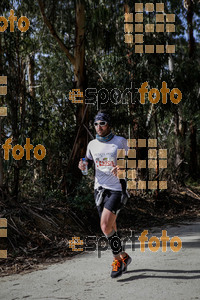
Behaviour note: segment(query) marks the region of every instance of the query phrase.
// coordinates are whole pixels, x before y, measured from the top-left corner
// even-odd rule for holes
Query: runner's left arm
[[[122,194],[126,194],[127,192],[127,180],[126,178],[124,179],[120,179],[120,183],[122,188]],[[124,138],[122,142],[122,150],[123,148],[126,152],[126,154],[127,154],[129,147],[127,145],[127,140]]]

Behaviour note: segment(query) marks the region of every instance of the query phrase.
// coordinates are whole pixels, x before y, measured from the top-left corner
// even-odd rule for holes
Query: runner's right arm
[[[93,157],[90,150],[90,142],[87,147],[87,149],[85,157],[85,161],[88,162],[88,169],[90,169],[93,165],[94,162]]]
[[[86,155],[85,157],[85,161],[88,162],[88,169],[90,169],[92,167],[94,162],[92,161],[94,160],[90,160]]]
[[[88,169],[90,169],[93,165],[93,158],[89,149],[89,143],[88,145],[85,157],[85,163],[86,161],[88,165]],[[81,170],[84,170],[85,166],[84,168],[84,162],[83,164],[82,157],[79,162],[78,168]]]

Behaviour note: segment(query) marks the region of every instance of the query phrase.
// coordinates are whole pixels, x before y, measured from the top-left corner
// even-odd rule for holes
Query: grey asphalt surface
[[[13,275],[0,278],[0,300],[32,299],[42,300],[73,299],[79,300],[90,299],[173,299],[177,300],[200,299],[200,220],[192,223],[186,222],[176,227],[170,226],[149,229],[148,238],[156,235],[159,239],[163,230],[167,230],[167,234],[171,239],[174,235],[180,237],[182,241],[182,249],[178,252],[173,252],[167,243],[167,252],[162,252],[162,247],[156,252],[152,252],[146,247],[145,252],[141,252],[138,240],[135,245],[135,251],[133,251],[129,241],[126,250],[132,258],[132,263],[129,265],[127,273],[116,279],[112,279],[110,276],[112,260],[112,255],[110,250],[101,253],[101,258],[98,258],[97,251],[93,252],[82,253],[73,258],[64,262],[48,266],[46,269],[34,271],[30,273]]]

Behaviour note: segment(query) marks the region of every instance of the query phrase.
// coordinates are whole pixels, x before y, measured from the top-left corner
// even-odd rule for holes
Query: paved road
[[[161,246],[157,252],[152,252],[146,247],[145,252],[141,252],[139,241],[135,244],[135,251],[132,251],[131,243],[127,244],[127,252],[132,256],[133,260],[129,267],[128,272],[117,279],[110,278],[111,265],[112,261],[111,251],[107,250],[101,254],[101,258],[97,258],[97,252],[81,254],[70,260],[49,266],[45,269],[22,275],[19,274],[0,278],[0,300],[32,299],[39,300],[76,299],[74,300],[95,299],[132,299],[171,299],[175,300],[200,299],[200,221],[193,223],[182,224],[177,227],[170,227],[154,228],[149,232],[148,237],[155,236],[160,237],[163,230],[167,230],[167,234],[171,239],[174,235],[180,237],[182,241],[182,249],[178,252],[173,252],[168,243],[167,248],[167,252],[162,252]]]

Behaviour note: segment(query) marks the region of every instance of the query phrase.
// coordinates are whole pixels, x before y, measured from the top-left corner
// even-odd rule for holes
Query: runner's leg
[[[116,220],[113,225],[113,228],[117,233],[117,229]]]
[[[121,251],[120,255],[123,259],[126,255],[126,253],[124,247],[122,247],[122,253]],[[116,219],[113,225],[113,228],[115,232],[117,232],[117,228]]]
[[[101,224],[100,222],[101,228],[102,230],[105,235],[109,235],[109,234],[113,229],[113,227],[115,231],[116,223],[116,218],[117,216],[109,210],[108,209],[104,207],[101,217]]]
[[[104,207],[101,217],[101,222],[100,224],[102,231],[108,238],[113,236],[115,234],[116,236],[116,220],[117,216],[109,210],[108,209]],[[114,254],[114,258],[117,259],[121,259],[120,254],[121,254],[121,250],[118,254]]]

